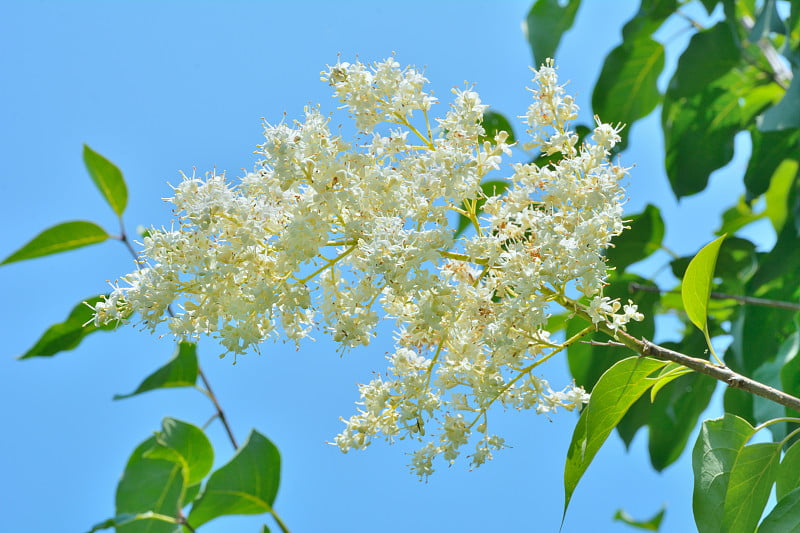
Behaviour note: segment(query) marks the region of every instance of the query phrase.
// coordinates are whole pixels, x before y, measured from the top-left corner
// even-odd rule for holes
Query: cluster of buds
[[[551,61],[534,72],[533,102],[525,115],[531,142],[524,146],[554,156],[549,164],[521,163],[506,166],[505,190],[488,195],[480,185],[488,175],[504,174],[500,162],[511,154],[506,131],[488,138],[481,123],[486,107],[473,89],[454,90],[454,99],[444,117],[433,121],[428,116],[437,99],[424,90],[427,80],[415,68],[402,69],[392,57],[375,65],[339,62],[321,74],[360,130],[352,143],[331,132],[330,121],[318,108],[306,108],[304,121],[266,126],[257,169],[234,182],[214,173],[202,179],[185,177],[170,199],[178,216],[177,229],[152,230],[143,240],[142,267],[126,276],[95,309],[97,324],[136,313],[144,326],[153,330],[162,322],[179,338],[217,337],[227,353],[242,354],[271,337],[300,341],[316,330],[325,330],[344,348],[369,345],[381,318],[396,321],[396,345],[387,370],[360,388],[361,406],[334,441],[342,451],[365,448],[376,437],[417,439],[421,445],[412,457],[412,470],[423,478],[431,473],[436,456],[452,463],[473,440],[472,466],[480,465],[505,444],[502,438],[488,431],[489,409],[496,405],[542,413],[579,408],[589,400],[585,390],[572,384],[555,391],[534,369],[564,347],[546,329],[548,316],[569,291],[579,296],[591,318],[621,327],[630,319],[642,319],[633,306],[621,306],[602,295],[607,273],[603,252],[623,229],[621,180],[627,171],[608,160],[620,129],[598,122],[590,141],[582,144],[568,126],[577,116],[577,107],[559,84]],[[449,223],[456,213],[471,221],[471,229],[458,236]]]

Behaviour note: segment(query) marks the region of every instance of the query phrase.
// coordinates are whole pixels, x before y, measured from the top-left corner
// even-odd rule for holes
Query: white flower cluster
[[[331,132],[328,119],[315,108],[306,109],[305,121],[266,127],[257,170],[232,183],[216,173],[203,179],[185,178],[171,198],[180,217],[177,230],[154,230],[144,239],[143,268],[122,278],[126,282],[95,308],[97,324],[138,313],[144,326],[154,329],[163,321],[176,336],[194,338],[204,333],[218,338],[227,351],[240,355],[272,335],[299,341],[320,326],[344,347],[369,345],[380,317],[391,317],[397,322],[396,345],[387,373],[360,387],[361,407],[334,441],[344,451],[365,448],[375,436],[419,439],[421,446],[412,458],[412,470],[424,477],[431,473],[437,455],[454,462],[473,432],[481,433],[470,459],[478,466],[504,445],[503,439],[488,432],[488,411],[494,404],[544,413],[581,408],[589,396],[574,384],[555,392],[533,369],[566,346],[551,339],[546,327],[549,311],[571,291],[582,293],[590,317],[619,327],[640,316],[630,304],[618,315],[620,304],[601,295],[607,270],[602,253],[622,230],[623,168],[608,162],[610,150],[619,139],[618,128],[598,122],[591,143],[580,144],[568,125],[577,115],[577,107],[558,84],[552,62],[535,71],[533,101],[526,116],[532,141],[528,146],[557,157],[548,165],[515,164],[503,193],[486,197],[480,183],[511,151],[504,131],[487,140],[481,121],[486,107],[473,90],[458,90],[447,114],[432,125],[427,114],[437,99],[424,91],[425,78],[415,69],[401,69],[393,58],[373,65],[339,62],[322,74],[362,132],[358,142],[351,144]],[[456,238],[447,220],[455,212],[470,219],[472,230]],[[181,308],[173,316],[170,304]]]

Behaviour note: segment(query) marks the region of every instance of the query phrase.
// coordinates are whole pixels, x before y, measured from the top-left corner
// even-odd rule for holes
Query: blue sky
[[[226,169],[232,178],[253,165],[264,118],[271,122],[301,117],[304,105],[318,102],[329,112],[337,105],[318,72],[338,59],[380,60],[395,52],[398,62],[423,67],[435,93],[447,103],[450,88],[474,81],[484,101],[510,117],[525,113],[531,56],[519,26],[531,2],[426,1],[402,2],[4,2],[0,8],[1,84],[0,255],[5,257],[43,229],[65,220],[90,219],[117,233],[116,219],[94,188],[83,167],[81,151],[84,142],[116,163],[126,176],[130,196],[125,226],[169,224],[168,183],[180,181],[179,171]],[[276,507],[293,532],[332,531],[557,531],[561,519],[563,463],[576,416],[565,412],[548,419],[528,413],[499,414],[497,420],[511,448],[472,473],[461,463],[440,470],[424,484],[406,471],[408,448],[377,443],[365,452],[345,454],[326,444],[340,429],[339,417],[351,415],[359,384],[384,367],[392,336],[387,328],[381,342],[341,357],[323,337],[297,351],[292,345],[266,344],[260,356],[240,357],[236,367],[210,342],[199,346],[200,359],[241,441],[253,426],[272,439],[283,453],[283,477]],[[213,413],[207,401],[194,390],[159,391],[113,403],[112,395],[128,392],[173,354],[171,339],[151,337],[132,326],[91,337],[76,350],[50,359],[15,361],[49,325],[62,320],[75,303],[107,289],[107,283],[134,268],[121,245],[111,242],[57,256],[4,266],[0,272],[2,350],[0,354],[0,402],[5,408],[0,454],[2,531],[82,531],[113,514],[114,489],[130,452],[170,415],[200,425]],[[660,476],[650,469],[644,436],[638,435],[629,454],[614,435],[592,465],[574,497],[563,531],[633,531],[610,519],[621,506],[636,517],[647,517],[668,506],[663,531],[691,531],[691,467],[687,456]],[[629,213],[640,211],[649,201],[664,208],[670,223],[667,243],[680,253],[692,253],[711,238],[719,208],[738,197],[747,146],[741,147],[729,169],[714,176],[708,192],[676,204],[663,173],[657,115],[634,126],[633,144],[622,161],[631,166]],[[583,109],[583,122],[591,121],[590,94],[605,55],[619,40],[619,29],[636,9],[635,1],[585,2],[558,53],[561,76]],[[200,531],[258,531],[264,517],[220,518]],[[207,430],[216,448],[219,466],[233,453],[217,423]],[[564,363],[557,360],[542,371],[554,385],[568,381]],[[681,47],[688,35],[676,24],[658,35]]]

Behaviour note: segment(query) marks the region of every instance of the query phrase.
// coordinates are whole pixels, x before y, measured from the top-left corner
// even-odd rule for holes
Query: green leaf
[[[137,447],[130,458],[117,488],[116,499],[116,515],[132,513],[144,513],[148,511],[177,518],[185,486],[181,465],[172,461],[147,457],[147,453],[157,445],[156,438],[152,436]],[[117,533],[177,533],[180,528],[156,519],[140,520],[117,528]]]
[[[781,385],[780,389],[786,393],[795,396],[800,396],[800,357],[797,356],[800,351],[800,331],[794,331],[784,342],[781,346],[781,350],[785,350],[785,354],[784,363],[780,371]]]
[[[176,526],[178,522],[177,518],[150,512],[134,514],[129,513],[118,515],[95,525],[88,533],[93,533],[105,529],[109,529],[113,527],[121,527],[136,521],[151,520],[159,521],[163,523],[173,524],[173,530],[178,533],[179,529]]]
[[[667,90],[662,108],[662,124],[665,146],[665,167],[674,194],[679,198],[702,191],[706,186],[711,172],[727,164],[733,156],[733,140],[741,125],[741,99],[754,82],[746,75],[734,69],[698,93],[688,96],[677,96]]]
[[[47,329],[43,335],[37,340],[33,347],[17,358],[26,359],[41,356],[51,356],[63,351],[68,351],[77,347],[85,337],[96,331],[106,331],[115,329],[119,325],[118,321],[111,322],[99,327],[95,326],[93,322],[94,311],[90,306],[104,300],[104,295],[90,297],[73,308],[64,322],[56,324]]]
[[[195,386],[198,374],[197,349],[196,343],[180,342],[172,359],[163,366],[144,379],[137,389],[131,393],[123,395],[115,395],[114,400],[128,398],[149,391],[161,388],[184,387]]]
[[[270,533],[270,531],[269,527],[265,524],[261,526],[263,527],[262,528],[260,533]]]
[[[530,47],[537,67],[545,63],[546,58],[554,58],[562,35],[572,26],[581,0],[568,0],[564,6],[559,0],[536,0],[523,23],[523,30]]]
[[[777,504],[772,510],[764,519],[758,529],[758,533],[800,533],[800,488],[792,491],[784,497],[779,499]]]
[[[711,83],[725,74],[737,65],[740,59],[741,53],[730,27],[728,21],[721,21],[713,27],[696,33],[692,38],[680,58],[674,74],[670,82],[669,90],[672,97],[684,97],[693,95],[701,91]]]
[[[610,52],[606,58],[592,95],[592,105],[594,113],[600,116],[603,122],[610,123],[620,122],[630,127],[635,121],[649,114],[662,99],[657,87],[657,79],[664,65],[664,50],[662,45],[646,35],[633,40],[627,40]]]
[[[750,159],[743,179],[747,190],[747,199],[751,200],[768,191],[772,186],[773,176],[781,164],[793,154],[796,161],[800,156],[800,130],[763,132],[754,129],[750,131],[752,147]]]
[[[663,367],[667,362],[644,357],[635,356],[623,360],[615,364],[602,376],[593,389],[590,402],[582,412],[573,434],[567,456],[564,475],[565,493],[565,514],[573,493],[579,481],[596,454],[611,432],[620,421],[630,406],[659,379],[649,376]]]
[[[651,463],[655,470],[662,471],[680,457],[700,416],[710,401],[717,384],[716,380],[698,373],[691,373],[682,376],[665,386],[653,402],[650,419],[648,421],[648,447]]]
[[[617,510],[614,516],[614,520],[622,522],[638,529],[649,531],[658,531],[664,516],[666,508],[662,508],[658,513],[649,519],[641,521],[635,519],[622,509]]]
[[[658,208],[649,203],[641,213],[625,217],[629,220],[629,228],[620,235],[614,238],[612,243],[613,247],[606,250],[606,256],[610,265],[620,272],[625,270],[630,265],[646,258],[661,248],[665,230],[664,223]]]
[[[162,430],[155,435],[157,446],[145,453],[146,458],[165,459],[181,464],[183,475],[186,485],[193,485],[202,481],[212,468],[214,453],[210,442],[201,429],[191,424],[167,417],[162,422]]]
[[[0,265],[54,254],[105,241],[110,237],[104,229],[94,223],[86,221],[70,221],[53,226],[43,231],[22,247],[3,260]]]
[[[221,515],[246,514],[259,514],[271,511],[278,490],[280,478],[280,455],[278,450],[270,440],[253,429],[245,444],[238,451],[231,461],[212,474],[203,492],[192,508],[188,520],[195,528]]]
[[[501,131],[508,132],[507,144],[513,144],[516,140],[512,125],[508,119],[503,115],[497,112],[489,110],[484,113],[482,123],[485,133],[479,140],[482,143],[488,141],[494,143],[495,136]]]
[[[797,441],[788,448],[779,466],[776,479],[776,496],[779,501],[787,496],[796,489],[800,488],[800,441]]]
[[[707,324],[708,304],[717,257],[725,235],[723,235],[702,248],[692,260],[687,268],[681,287],[681,292],[684,308],[691,322],[699,329],[704,332],[709,348],[713,352],[713,348],[709,337]]]
[[[127,201],[127,188],[122,174],[116,165],[98,153],[92,150],[89,146],[84,144],[83,157],[85,165],[89,173],[91,178],[107,202],[117,215],[121,216],[126,207]]]
[[[734,415],[726,414],[721,418],[704,421],[694,447],[692,455],[692,464],[694,473],[693,512],[699,533],[717,533],[721,531],[721,523],[730,474],[740,450],[753,434],[753,427],[744,420]]]
[[[748,36],[748,40],[752,42],[757,42],[762,39],[768,38],[770,33],[775,33],[786,34],[786,28],[783,23],[778,12],[775,0],[764,0],[763,5],[756,21]]]
[[[731,471],[726,494],[722,522],[722,530],[728,533],[751,533],[755,530],[766,504],[777,473],[781,452],[780,443],[769,442],[749,445],[744,447],[739,453],[734,463]]]
[[[769,218],[776,233],[780,233],[786,221],[791,215],[790,210],[789,199],[792,187],[798,174],[799,165],[797,160],[786,159],[778,165],[774,172],[771,176],[769,189],[765,193],[766,207],[764,214]]]
[[[780,102],[770,109],[766,111],[759,122],[758,126],[761,131],[767,131],[786,130],[794,128],[800,128],[800,67],[793,68],[793,78],[789,87]]]
[[[751,223],[763,218],[765,214],[755,214],[750,205],[746,203],[744,196],[741,196],[735,205],[723,212],[721,219],[721,226],[713,233],[718,236],[725,234],[732,234]]]

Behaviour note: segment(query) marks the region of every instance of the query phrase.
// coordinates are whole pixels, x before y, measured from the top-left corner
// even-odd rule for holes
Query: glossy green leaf
[[[97,531],[124,526],[137,521],[153,520],[171,524],[173,524],[174,531],[178,532],[180,530],[176,527],[178,521],[175,517],[171,517],[150,512],[144,513],[129,513],[118,515],[95,525],[88,533],[93,533]]]
[[[555,58],[562,35],[572,26],[581,0],[569,0],[565,3],[558,0],[536,0],[530,10],[523,25],[523,29],[533,55],[537,68],[544,63],[547,58]]]
[[[620,509],[615,513],[614,518],[615,521],[619,521],[638,529],[648,531],[658,531],[666,511],[663,507],[658,513],[649,519],[645,520],[635,520],[632,516],[622,509]]]
[[[610,52],[605,61],[593,91],[592,100],[593,111],[606,123],[624,123],[629,128],[637,120],[649,114],[662,99],[657,87],[657,80],[664,65],[664,50],[662,45],[648,36],[644,36],[637,39],[625,42]]]
[[[582,412],[573,434],[567,456],[564,475],[565,493],[565,513],[575,489],[583,474],[608,436],[634,402],[659,379],[650,376],[665,366],[666,362],[644,357],[630,357],[614,365],[602,376],[593,389],[590,402]]]
[[[733,140],[741,125],[741,95],[752,86],[753,80],[734,69],[698,93],[688,96],[677,96],[667,90],[662,108],[662,124],[665,146],[665,167],[674,194],[679,198],[702,191],[706,186],[711,172],[727,164],[733,156]]]
[[[145,457],[157,459],[166,459],[180,464],[186,485],[194,485],[202,481],[210,471],[213,465],[214,452],[210,442],[201,429],[191,424],[167,417],[162,422],[162,430],[156,433],[155,437],[157,446],[145,453]]]
[[[764,519],[758,529],[758,533],[800,533],[800,488],[797,488],[778,500],[777,504]]]
[[[92,320],[94,315],[93,309],[89,307],[103,300],[104,296],[94,296],[75,306],[70,312],[65,321],[54,325],[47,329],[34,345],[18,358],[23,359],[42,356],[51,356],[63,351],[68,351],[77,347],[85,337],[96,331],[106,331],[115,329],[120,324],[115,321],[99,327],[95,326]]]
[[[481,183],[481,189],[484,196],[481,197],[474,200],[476,203],[475,207],[477,215],[479,216],[485,203],[487,197],[503,194],[509,186],[509,182],[501,180],[489,180]],[[471,224],[470,219],[463,215],[459,215],[459,220],[457,229],[454,236],[457,237],[469,228]]]
[[[681,287],[681,293],[684,309],[691,322],[706,335],[709,348],[713,351],[708,334],[707,322],[708,304],[715,267],[720,247],[726,236],[723,235],[702,248],[692,260],[687,268]]]
[[[765,195],[766,203],[766,208],[764,214],[769,218],[776,233],[780,233],[787,219],[790,219],[790,195],[794,184],[799,175],[800,167],[797,160],[785,159],[776,168],[770,179],[770,185]]]
[[[779,103],[765,112],[758,126],[761,131],[765,131],[788,130],[794,128],[800,128],[800,67],[793,68],[793,78],[789,87]]]
[[[648,257],[654,252],[660,249],[664,238],[665,228],[659,209],[652,205],[648,204],[643,212],[625,217],[628,222],[629,229],[613,239],[612,247],[606,250],[606,256],[610,265],[619,271],[623,271],[630,265]]]
[[[116,514],[143,513],[150,511],[167,516],[177,517],[185,487],[181,465],[172,461],[147,457],[147,452],[157,446],[156,437],[151,437],[139,445],[130,457],[117,488],[116,499]],[[118,533],[177,533],[180,528],[156,519],[136,521],[116,528]]]
[[[751,533],[755,530],[766,504],[777,473],[781,452],[780,443],[768,442],[745,446],[738,454],[731,471],[726,494],[722,522],[722,531],[729,533]]]
[[[70,221],[53,226],[43,231],[22,247],[3,260],[0,265],[54,254],[102,242],[110,238],[105,230],[96,224],[88,221]]]
[[[127,200],[127,188],[122,173],[116,165],[98,153],[92,150],[88,145],[84,145],[83,156],[84,162],[91,178],[109,205],[119,217],[120,217],[126,208]]]
[[[490,110],[485,112],[484,111],[482,125],[486,133],[478,140],[482,143],[486,141],[493,143],[496,135],[501,131],[508,132],[507,144],[513,144],[516,140],[512,125],[506,117],[500,113]]]
[[[150,375],[131,393],[123,395],[114,395],[115,400],[127,398],[149,391],[161,388],[184,387],[195,386],[198,375],[197,347],[195,343],[180,342],[172,359]]]
[[[779,501],[800,487],[800,440],[788,447],[778,469],[776,480],[776,496]]]
[[[197,527],[219,516],[239,514],[259,514],[271,511],[278,490],[280,478],[280,453],[271,441],[256,431],[252,431],[246,442],[237,452],[231,461],[213,473],[199,498],[192,507],[188,520],[193,526]]]
[[[724,417],[703,422],[692,453],[692,463],[694,475],[693,510],[696,525],[699,533],[720,533],[723,512],[730,475],[739,452],[753,433],[753,427],[743,419],[727,413]]]

